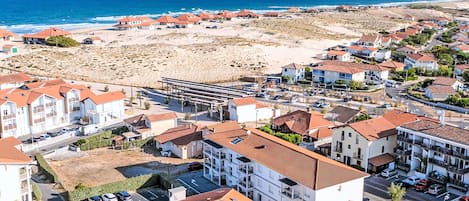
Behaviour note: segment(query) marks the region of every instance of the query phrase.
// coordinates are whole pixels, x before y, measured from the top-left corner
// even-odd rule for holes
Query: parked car
[[[40,136],[40,139],[43,140],[47,140],[51,138],[51,136],[47,134],[44,134]]]
[[[278,100],[282,97],[280,95],[276,95],[273,99],[274,100]]]
[[[132,201],[131,195],[127,192],[126,191],[123,191],[119,192],[115,194],[119,201]]]
[[[386,178],[394,176],[398,174],[398,172],[394,169],[386,168],[388,169],[386,169],[381,172],[381,176],[386,177]]]
[[[315,102],[313,106],[314,107],[318,108],[322,107],[322,104],[319,102]]]
[[[93,196],[85,200],[88,201],[103,201],[103,199],[101,197],[97,196]]]
[[[417,184],[414,185],[414,189],[417,191],[422,192],[426,191],[431,184],[432,183],[428,180],[426,179],[422,179],[424,180],[420,180]]]
[[[388,108],[392,107],[391,104],[387,103],[384,104],[379,106],[379,108]]]
[[[192,162],[191,165],[190,163],[188,168],[190,172],[191,171],[198,170],[203,168],[203,165],[201,163],[197,162]]]
[[[460,197],[459,201],[469,201],[469,196],[463,196],[461,197]]]
[[[109,193],[103,195],[101,196],[103,200],[104,201],[118,201],[117,197],[113,194]]]
[[[409,176],[411,177],[407,177],[404,181],[403,179],[403,183],[405,183],[409,185],[409,186],[413,186],[414,185],[420,181],[420,178],[419,178],[415,176]]]
[[[330,107],[330,103],[326,102],[325,101],[322,105],[321,103],[321,108],[329,108]]]
[[[428,193],[434,195],[438,195],[446,191],[445,187],[443,185],[437,184],[432,184],[428,189]]]
[[[396,185],[407,188],[411,186],[411,185],[408,184],[403,181],[407,178],[405,178],[403,179],[396,180],[392,182],[395,186]]]

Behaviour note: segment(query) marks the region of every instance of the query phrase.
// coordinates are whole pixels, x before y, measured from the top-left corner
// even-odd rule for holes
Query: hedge
[[[88,187],[76,189],[68,192],[69,200],[74,201],[79,201],[95,195],[101,195],[107,193],[113,193],[121,191],[129,191],[152,186],[158,185],[163,182],[161,182],[161,176],[154,174],[145,175],[129,178],[125,180],[109,183],[94,187]]]
[[[51,167],[40,153],[37,153],[35,156],[37,161],[39,170],[49,179],[53,181],[55,183],[60,183],[59,179],[57,175]]]
[[[142,147],[152,140],[153,138],[154,137],[149,137],[149,138],[141,140],[136,140],[128,142],[123,142],[122,145],[122,149],[126,149],[134,147]]]
[[[34,196],[36,201],[41,201],[42,199],[42,193],[38,186],[35,182],[32,182],[32,188],[33,194]]]
[[[112,145],[112,137],[116,135],[111,132],[112,131],[106,131],[102,133],[82,140],[84,140],[84,143],[78,143],[80,144],[75,143],[75,145],[77,145],[81,148],[79,149],[84,151],[98,148],[107,147]]]

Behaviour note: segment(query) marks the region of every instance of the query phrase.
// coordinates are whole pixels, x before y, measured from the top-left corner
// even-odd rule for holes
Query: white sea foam
[[[60,28],[66,30],[72,30],[102,26],[108,25],[110,24],[100,23],[78,23],[74,24],[22,24],[18,25],[2,26],[0,27],[6,29],[19,34],[30,33],[34,33],[51,27],[55,27]]]

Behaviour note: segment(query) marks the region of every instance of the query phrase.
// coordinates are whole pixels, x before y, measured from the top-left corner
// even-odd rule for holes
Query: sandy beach
[[[449,15],[440,11],[425,9],[391,8],[375,8],[352,12],[323,12],[315,14],[307,13],[284,13],[281,18],[235,19],[223,23],[205,22],[188,29],[171,29],[161,26],[161,30],[140,30],[116,31],[110,26],[76,30],[72,32],[72,37],[78,41],[91,36],[98,36],[104,40],[102,44],[87,45],[71,48],[62,48],[15,43],[20,47],[22,54],[0,60],[0,66],[4,73],[10,69],[45,76],[59,77],[69,79],[149,87],[157,87],[160,77],[169,77],[204,82],[212,82],[233,80],[245,75],[257,75],[269,73],[279,73],[281,66],[291,63],[309,64],[317,61],[319,55],[323,54],[326,48],[341,44],[347,44],[364,34],[385,30],[391,31],[400,29],[413,23],[402,19],[405,14],[410,14],[417,19]],[[450,8],[468,6],[468,1],[458,2],[436,3]],[[207,29],[206,26],[217,26],[217,29]]]

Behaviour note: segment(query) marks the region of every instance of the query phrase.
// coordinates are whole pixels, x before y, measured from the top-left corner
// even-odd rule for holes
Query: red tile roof
[[[251,11],[245,9],[243,10],[242,10],[234,14],[238,17],[257,17],[261,16]]]
[[[176,144],[183,145],[180,143],[187,142],[188,144],[187,140],[202,140],[201,132],[199,131],[198,130],[198,126],[194,125],[184,125],[173,128],[167,130],[161,134],[155,137],[154,138],[155,141],[161,144],[172,141]],[[174,142],[174,141],[180,139],[178,144]]]
[[[6,137],[8,138],[4,138],[0,139],[0,164],[31,164],[32,160],[25,154],[21,151],[16,148],[17,144],[18,145],[22,143],[15,138],[13,137]]]
[[[451,86],[457,82],[458,82],[458,80],[454,78],[444,77],[437,77],[432,83],[432,85],[436,85]]]
[[[361,135],[369,141],[374,141],[379,139],[385,137],[397,134],[396,129],[395,131],[396,126],[384,118],[383,117],[380,117],[372,119],[356,122],[348,125]]]
[[[410,123],[401,125],[400,127],[413,130],[418,132],[437,137],[443,139],[467,145],[469,145],[469,130],[449,125],[442,125],[439,121],[423,120]]]
[[[331,121],[326,120],[323,115],[316,112],[309,113],[301,110],[298,110],[293,112],[280,116],[272,120],[272,125],[279,126],[279,127],[286,126],[289,130],[298,134],[304,135],[308,134],[309,131],[323,127],[328,127],[333,125]]]
[[[333,55],[342,56],[348,54],[347,52],[343,51],[333,50],[329,50],[327,54],[329,55]]]
[[[284,66],[281,68],[290,69],[301,69],[305,68],[305,66],[295,63],[291,63],[289,64]]]
[[[407,55],[407,56],[412,59],[416,61],[429,62],[434,62],[436,61],[433,55],[434,54],[415,53],[417,54],[412,53],[410,54]]]
[[[164,16],[159,17],[156,21],[160,23],[176,23],[178,20],[175,18],[171,16],[166,15],[162,15]]]
[[[46,29],[40,32],[33,34],[26,34],[22,36],[25,38],[35,38],[46,39],[50,37],[57,36],[67,36],[71,34],[72,33],[63,30],[59,28],[51,27],[53,28]]]
[[[240,129],[230,131],[211,134],[206,136],[208,140],[212,141],[228,149],[230,149],[256,162],[265,166],[282,175],[311,189],[318,190],[337,185],[348,181],[366,177],[369,175],[365,173],[316,153],[285,141],[277,137],[260,131],[256,129]],[[243,139],[239,143],[234,144],[230,141],[237,138]]]
[[[219,189],[215,189],[215,190],[199,194],[188,197],[184,200],[181,201],[253,201],[242,194],[235,190],[230,188],[221,188]]]
[[[365,70],[355,67],[346,65],[330,64],[327,63],[313,68],[315,70],[319,70],[337,72],[341,73],[354,74],[364,72]]]
[[[387,68],[393,70],[403,70],[404,68],[404,64],[400,62],[392,61],[393,60],[385,62],[384,62],[380,64],[377,64],[381,67]]]
[[[196,23],[200,21],[201,19],[201,18],[192,14],[185,14],[178,16],[176,19],[180,21],[183,21],[192,23]]]
[[[357,41],[360,42],[373,43],[378,41],[381,37],[381,35],[377,34],[368,34],[366,35],[362,35],[360,39]]]
[[[13,83],[19,83],[23,82],[32,81],[32,78],[28,75],[24,73],[14,73],[12,74],[11,74],[0,76],[0,84]]]
[[[461,70],[465,70],[469,69],[469,64],[460,64],[455,66],[456,68]]]
[[[0,38],[9,37],[15,36],[15,34],[5,29],[0,29]]]
[[[165,120],[176,119],[177,117],[175,112],[166,112],[168,113],[155,114],[147,115],[148,118],[150,122],[162,121]]]
[[[122,100],[126,98],[125,94],[122,93],[122,91],[113,91],[115,92],[110,92],[98,95],[92,95],[89,97],[88,98],[96,104],[98,105],[102,104],[119,100]]]
[[[447,95],[457,94],[453,87],[449,86],[439,85],[430,85],[432,86],[428,86],[426,89],[430,90],[432,94]]]
[[[203,20],[207,20],[214,19],[215,17],[215,15],[210,13],[205,12],[201,12],[197,15]]]
[[[236,106],[251,105],[256,104],[256,99],[253,97],[245,97],[243,98],[236,98],[232,100],[233,102]]]

